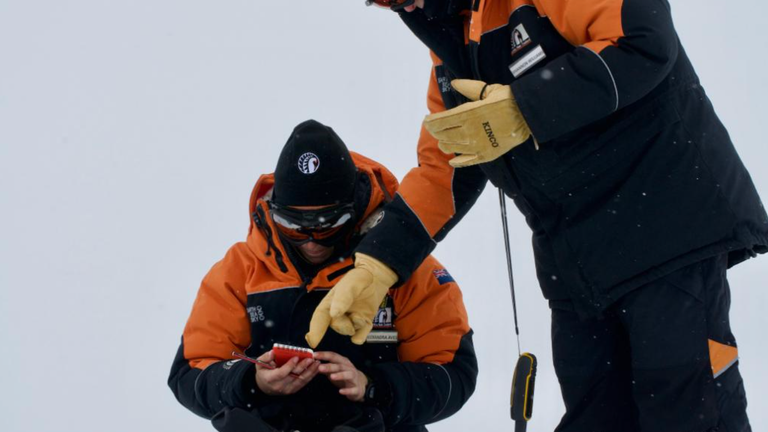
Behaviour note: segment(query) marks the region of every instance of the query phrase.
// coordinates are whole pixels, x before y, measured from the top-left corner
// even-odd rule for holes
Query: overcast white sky
[[[244,238],[249,223],[247,206],[250,191],[259,174],[273,170],[279,151],[294,125],[311,117],[333,126],[350,147],[387,165],[400,179],[413,165],[429,70],[428,53],[392,13],[363,6],[363,0],[219,1],[0,0],[0,372],[0,432],[209,431],[211,425],[179,406],[164,383],[200,280],[231,244]],[[431,428],[435,431],[511,431],[508,415],[509,386],[516,357],[496,193],[489,187],[476,206],[435,253],[463,288],[482,369],[476,394],[461,413]],[[764,37],[758,37],[768,11],[765,1],[746,0],[734,7],[714,0],[672,1],[678,31],[710,95],[764,198],[768,195],[768,153],[765,136],[767,91]],[[729,274],[733,289],[732,323],[740,348],[754,431],[768,430],[765,332],[768,325],[768,257],[741,265]],[[539,355],[540,365],[532,432],[552,431],[563,411],[550,358],[549,312],[535,281],[528,229],[515,211],[511,223],[524,349]]]

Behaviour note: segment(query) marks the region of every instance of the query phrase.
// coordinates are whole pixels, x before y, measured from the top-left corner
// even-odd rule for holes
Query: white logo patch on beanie
[[[319,169],[320,161],[317,155],[308,152],[300,156],[298,160],[298,167],[301,173],[309,175],[315,173]]]

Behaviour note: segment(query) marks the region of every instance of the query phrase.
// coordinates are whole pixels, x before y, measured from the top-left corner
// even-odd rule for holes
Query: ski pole
[[[512,298],[514,322],[519,356],[514,372],[510,400],[510,414],[515,423],[515,432],[525,432],[527,428],[527,422],[532,418],[533,400],[537,363],[536,357],[529,353],[522,353],[520,346],[520,336],[517,313],[516,298],[512,264],[505,194],[499,188],[499,198],[504,240],[506,253],[507,266],[510,289]]]
[[[506,203],[505,195],[501,188],[499,188],[499,192],[500,208],[502,221],[504,244],[505,242],[506,259],[508,274],[510,289],[512,298],[514,323],[518,349],[518,355],[521,356],[520,340],[520,336],[517,313],[516,296],[515,292],[510,243],[508,227],[508,223]]]

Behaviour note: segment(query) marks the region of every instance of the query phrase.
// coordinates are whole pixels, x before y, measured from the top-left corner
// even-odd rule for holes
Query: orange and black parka
[[[349,256],[343,256],[311,274],[299,264],[296,252],[279,239],[266,202],[271,196],[273,178],[272,174],[262,176],[254,187],[250,202],[251,222],[246,240],[231,247],[222,260],[215,264],[202,281],[173,364],[168,383],[179,402],[198,415],[209,418],[224,408],[258,409],[261,415],[281,424],[288,417],[325,419],[345,404],[350,404],[324,376],[318,375],[296,395],[277,397],[265,395],[256,387],[254,366],[248,362],[233,360],[233,350],[256,358],[278,343],[307,347],[304,338],[314,309],[330,289],[354,264]],[[443,419],[456,412],[474,391],[477,372],[472,336],[459,287],[444,267],[434,257],[428,257],[401,286],[392,290],[380,306],[369,341],[360,347],[330,329],[317,350],[336,352],[348,358],[376,384],[376,392],[365,403],[380,408],[390,431],[423,430],[423,425]],[[359,172],[358,191],[363,197],[361,210],[365,214],[356,227],[359,235],[379,219],[382,204],[397,191],[398,183],[394,176],[378,163],[353,152],[352,156]]]
[[[714,110],[676,34],[668,0],[446,0],[435,4],[460,5],[461,14],[450,17],[431,17],[423,10],[400,14],[403,21],[431,51],[433,60],[427,102],[429,113],[441,112],[465,101],[450,85],[452,78],[467,78],[509,86],[534,137],[495,161],[457,170],[447,163],[454,156],[443,154],[432,136],[423,128],[418,143],[418,165],[406,175],[384,218],[359,245],[358,250],[387,263],[404,280],[474,205],[488,180],[514,200],[532,230],[537,274],[544,296],[552,303],[570,304],[584,317],[597,316],[628,292],[660,276],[713,256],[727,254],[729,267],[768,249],[768,217],[751,179]]]

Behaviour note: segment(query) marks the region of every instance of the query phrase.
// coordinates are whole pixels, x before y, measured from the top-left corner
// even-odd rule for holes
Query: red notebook
[[[314,359],[314,353],[312,349],[299,347],[288,345],[274,343],[272,350],[274,357],[274,361],[278,367],[282,366],[294,357],[299,357],[300,361],[307,358]]]

